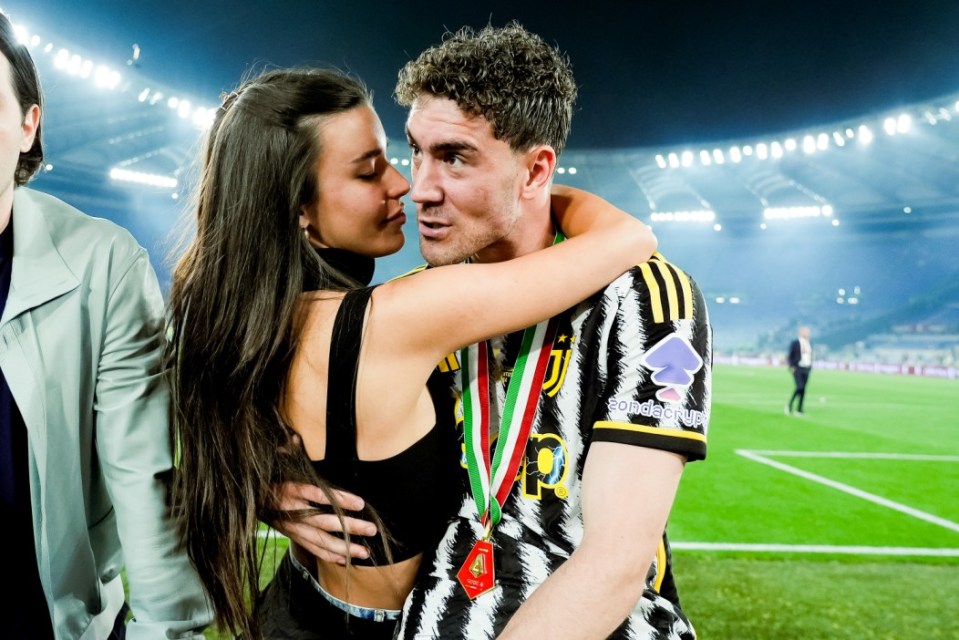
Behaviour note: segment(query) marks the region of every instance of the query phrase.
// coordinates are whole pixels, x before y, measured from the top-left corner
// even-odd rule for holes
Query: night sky
[[[244,74],[263,65],[325,64],[356,73],[370,85],[389,137],[401,138],[405,112],[393,103],[391,93],[397,70],[426,47],[438,41],[445,30],[517,20],[569,54],[581,92],[570,141],[570,147],[640,147],[704,142],[762,135],[873,114],[959,91],[959,2],[852,2],[809,0],[801,2],[691,2],[687,1],[550,3],[382,2],[173,0],[125,2],[98,0],[0,0],[0,4],[17,22],[103,62],[122,66],[136,42],[142,49],[138,70],[146,77],[182,91],[212,105],[221,91],[233,88]]]

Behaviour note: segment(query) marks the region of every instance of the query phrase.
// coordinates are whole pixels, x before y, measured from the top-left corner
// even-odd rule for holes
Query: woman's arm
[[[552,210],[561,228],[569,237],[566,241],[504,262],[489,264],[463,264],[438,267],[386,283],[374,295],[371,322],[388,321],[392,343],[437,361],[448,353],[472,343],[529,326],[558,314],[595,293],[631,267],[648,259],[656,249],[656,239],[648,226],[598,197],[578,189],[557,186],[553,188]]]

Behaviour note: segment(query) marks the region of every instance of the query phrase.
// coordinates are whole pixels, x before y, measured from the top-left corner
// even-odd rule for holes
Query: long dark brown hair
[[[248,603],[257,592],[262,550],[257,543],[258,522],[277,519],[276,484],[289,479],[319,483],[294,432],[285,424],[279,406],[296,345],[301,306],[298,301],[305,289],[341,290],[351,286],[317,256],[298,224],[301,208],[317,200],[316,166],[321,149],[317,124],[324,118],[370,103],[370,95],[361,82],[333,70],[286,70],[265,71],[226,97],[209,132],[196,194],[196,234],[175,267],[169,299],[171,336],[169,353],[174,403],[174,435],[180,451],[173,493],[174,510],[186,548],[213,603],[217,624],[250,639],[261,636]]]

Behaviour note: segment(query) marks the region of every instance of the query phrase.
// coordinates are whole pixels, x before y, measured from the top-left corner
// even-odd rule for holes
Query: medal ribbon
[[[490,531],[501,520],[502,510],[511,490],[524,454],[550,357],[556,322],[549,320],[524,330],[521,349],[507,389],[501,425],[493,455],[490,460],[490,414],[488,342],[471,345],[460,353],[463,361],[462,376],[469,376],[464,382],[464,433],[468,473],[478,515]]]
[[[487,529],[487,537],[502,518],[502,508],[508,498],[524,454],[550,357],[557,323],[552,318],[524,330],[521,348],[508,385],[500,429],[493,454],[490,460],[490,417],[489,342],[484,341],[461,350],[464,420],[464,434],[467,466],[471,488],[478,515]],[[558,233],[553,244],[564,238]]]

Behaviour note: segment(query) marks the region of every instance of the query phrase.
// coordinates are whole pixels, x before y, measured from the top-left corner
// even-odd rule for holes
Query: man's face
[[[422,255],[429,264],[437,266],[461,262],[470,257],[482,261],[507,257],[496,251],[497,246],[508,245],[520,216],[520,191],[524,174],[524,155],[513,152],[505,141],[495,139],[489,122],[483,117],[467,115],[451,99],[422,95],[412,106],[407,122],[407,133],[412,150],[413,200],[416,205]]]
[[[33,106],[25,116],[21,110],[13,85],[10,63],[5,56],[0,55],[0,192],[2,200],[12,196],[14,177],[20,154],[31,149],[39,118],[39,107]]]

